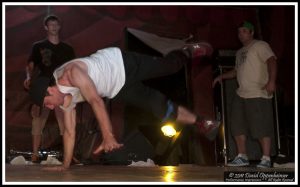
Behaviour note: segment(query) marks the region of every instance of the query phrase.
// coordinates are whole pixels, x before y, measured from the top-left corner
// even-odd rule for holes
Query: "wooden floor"
[[[82,166],[76,165],[72,166],[70,170],[62,172],[53,172],[41,170],[45,166],[37,165],[15,165],[5,164],[5,182],[9,184],[43,183],[78,183],[83,182],[83,184],[88,184],[88,182],[92,184],[118,183],[122,184],[131,183],[185,183],[189,184],[210,182],[208,183],[224,183],[224,173],[230,172],[234,173],[243,172],[258,172],[262,173],[267,172],[275,173],[288,172],[294,174],[295,169],[277,168],[259,169],[255,167],[207,167],[196,165],[163,166],[145,167],[114,166],[98,165],[86,165]]]

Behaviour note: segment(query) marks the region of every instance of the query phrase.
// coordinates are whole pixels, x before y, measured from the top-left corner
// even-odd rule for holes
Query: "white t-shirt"
[[[81,94],[79,88],[75,87],[69,87],[58,84],[57,80],[63,73],[64,68],[66,65],[75,61],[80,61],[84,62],[87,66],[89,76],[95,84],[97,92],[101,97],[105,97],[112,98],[117,95],[117,94],[121,89],[125,83],[125,73],[123,61],[122,54],[120,49],[115,47],[105,48],[106,49],[99,50],[95,53],[87,57],[75,59],[68,62],[63,65],[55,70],[53,74],[56,81],[56,86],[57,84],[59,90],[63,93],[72,94],[72,104],[69,106],[75,107],[77,102],[81,102],[85,100]]]
[[[261,89],[267,84],[269,77],[268,70],[268,66],[266,62],[270,57],[275,56],[271,48],[266,42],[258,40],[254,40],[248,45],[243,47],[237,51],[236,58],[236,66],[235,66],[237,73],[237,79],[239,84],[239,88],[237,89],[237,93],[240,97],[245,98],[255,98],[259,97],[266,98],[272,98],[272,95],[268,95],[267,91],[265,89]]]

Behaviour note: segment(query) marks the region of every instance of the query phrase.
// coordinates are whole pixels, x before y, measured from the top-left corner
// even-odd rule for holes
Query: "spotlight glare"
[[[176,130],[174,128],[172,124],[169,123],[165,125],[161,128],[161,130],[165,136],[172,137],[176,134]]]

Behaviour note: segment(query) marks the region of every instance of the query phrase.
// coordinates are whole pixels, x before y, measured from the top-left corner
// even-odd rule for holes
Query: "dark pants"
[[[145,86],[142,82],[144,80],[155,78],[172,74],[178,72],[188,61],[187,56],[181,51],[173,51],[164,57],[155,57],[136,53],[132,52],[122,52],[125,70],[126,78],[125,84],[123,87],[114,99],[123,101],[128,104],[138,107],[151,112],[158,118],[162,118],[166,115],[167,107],[167,102],[168,100],[165,95],[158,91],[149,87]]]
[[[271,137],[274,133],[274,128],[272,99],[258,98],[252,98],[248,99],[242,98],[237,95],[235,95],[232,105],[231,116],[232,114],[231,131],[234,136],[243,135],[251,135],[255,139],[259,139],[265,137]]]

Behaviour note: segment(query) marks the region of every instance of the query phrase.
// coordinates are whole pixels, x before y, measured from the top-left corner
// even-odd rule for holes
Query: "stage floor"
[[[286,172],[290,177],[295,175],[295,169],[291,168],[274,168],[262,169],[254,167],[208,167],[196,165],[163,166],[143,167],[118,166],[96,165],[73,165],[70,170],[62,172],[45,171],[41,169],[46,166],[36,165],[15,165],[5,164],[5,182],[9,184],[43,183],[79,183],[88,184],[87,182],[98,184],[105,183],[118,183],[122,184],[131,183],[164,183],[166,182],[171,183],[175,182],[182,183],[200,183],[207,182],[224,183],[224,174],[226,177],[226,182],[231,182],[235,177],[239,178],[239,182],[245,182],[245,177],[241,177],[241,174],[249,178],[254,178],[253,181],[266,175],[270,178],[275,177],[272,182],[283,182],[277,180],[284,180]],[[290,183],[294,184],[295,180]],[[278,177],[281,179],[274,179]],[[284,182],[290,181],[289,179]]]

